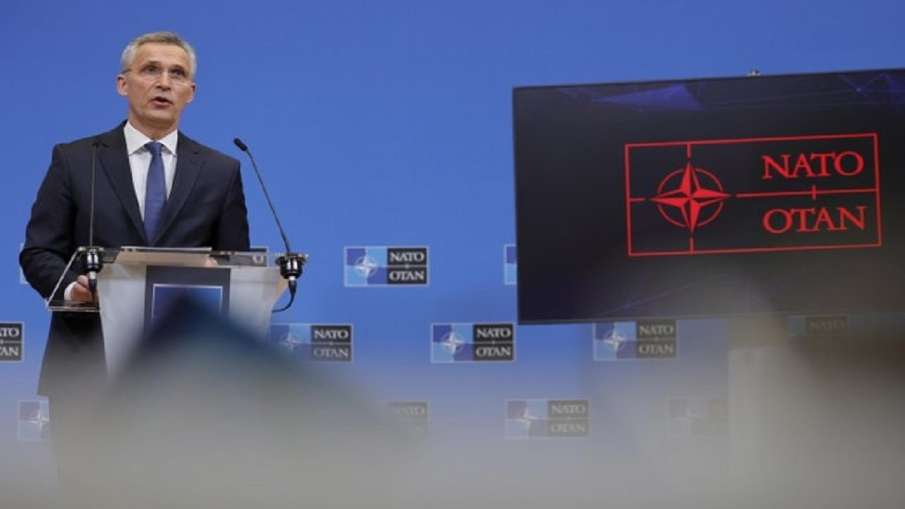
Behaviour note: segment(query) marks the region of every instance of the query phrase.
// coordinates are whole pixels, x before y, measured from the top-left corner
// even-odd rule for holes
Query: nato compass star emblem
[[[614,328],[608,336],[603,339],[603,343],[608,347],[614,352],[618,352],[622,350],[626,343],[627,339],[621,332]]]
[[[460,351],[461,351],[465,342],[459,335],[452,331],[451,331],[445,336],[444,336],[441,342],[445,351],[452,355],[454,355]]]
[[[543,416],[534,414],[530,406],[526,406],[523,411],[522,415],[515,419],[527,427],[531,426],[532,422],[540,420],[544,417]]]
[[[544,399],[506,400],[505,439],[528,439],[550,437],[555,435],[550,426],[553,422],[550,417],[551,400]]]
[[[719,180],[712,173],[694,166],[690,160],[685,167],[674,171],[665,177],[659,184],[656,196],[650,199],[656,204],[661,215],[669,222],[678,227],[687,229],[691,235],[699,228],[704,226],[713,221],[721,213],[725,200],[731,196],[725,193]]]
[[[367,278],[371,276],[376,271],[379,266],[378,262],[369,256],[366,255],[356,260],[354,267],[355,271],[362,277]]]
[[[46,440],[49,431],[50,423],[48,401],[19,401],[19,415],[17,435],[20,441],[31,442],[37,442]]]
[[[43,430],[50,423],[49,417],[40,411],[40,407],[36,407],[33,411],[28,412],[27,414],[22,417],[22,422],[34,425]]]
[[[637,341],[636,322],[632,321],[619,321],[615,322],[601,322],[594,324],[593,333],[593,357],[595,361],[620,361],[636,358],[636,346]]]
[[[305,343],[302,341],[297,339],[290,333],[289,333],[278,343],[289,351],[293,352],[299,347]]]

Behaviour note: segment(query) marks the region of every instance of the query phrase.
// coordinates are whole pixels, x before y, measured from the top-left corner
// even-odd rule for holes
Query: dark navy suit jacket
[[[179,133],[174,181],[163,214],[162,226],[156,239],[146,238],[132,179],[123,129],[124,123],[106,133],[55,146],[50,167],[38,192],[26,231],[26,242],[20,256],[20,264],[29,283],[45,298],[49,296],[73,252],[80,246],[88,246],[92,156],[95,144],[97,155],[94,241],[95,245],[112,248],[124,246],[197,247],[208,246],[216,250],[249,250],[249,241],[246,208],[238,161],[203,145]],[[53,397],[72,385],[75,379],[100,380],[104,375],[103,343],[97,314],[54,313],[43,364],[39,393]],[[57,296],[77,277],[79,268],[75,267],[66,274]]]

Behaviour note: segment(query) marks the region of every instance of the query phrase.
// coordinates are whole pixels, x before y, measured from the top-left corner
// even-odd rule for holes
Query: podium
[[[98,300],[96,304],[84,304],[58,300],[47,300],[48,309],[53,311],[99,313],[104,339],[104,349],[108,376],[115,377],[128,359],[147,328],[166,315],[167,307],[187,297],[228,317],[251,332],[263,337],[268,332],[273,306],[288,286],[277,266],[267,266],[267,254],[263,252],[219,252],[204,248],[170,248],[124,247],[103,250],[104,266],[98,274],[97,286]],[[81,253],[77,251],[69,262],[70,267]]]

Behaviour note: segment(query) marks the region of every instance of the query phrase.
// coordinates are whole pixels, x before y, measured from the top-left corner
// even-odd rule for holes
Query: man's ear
[[[127,90],[126,77],[122,74],[118,74],[116,77],[116,83],[117,93],[122,96],[127,96]]]
[[[192,81],[191,87],[192,93],[190,97],[188,98],[186,102],[187,104],[192,102],[194,98],[197,88],[196,83]]]

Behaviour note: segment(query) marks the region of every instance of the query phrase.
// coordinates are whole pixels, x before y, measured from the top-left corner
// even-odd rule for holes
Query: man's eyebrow
[[[163,63],[157,60],[149,60],[142,65],[142,67],[145,67],[149,65],[154,65],[163,67]],[[168,68],[175,69],[185,70],[185,67],[178,63],[172,65]]]

